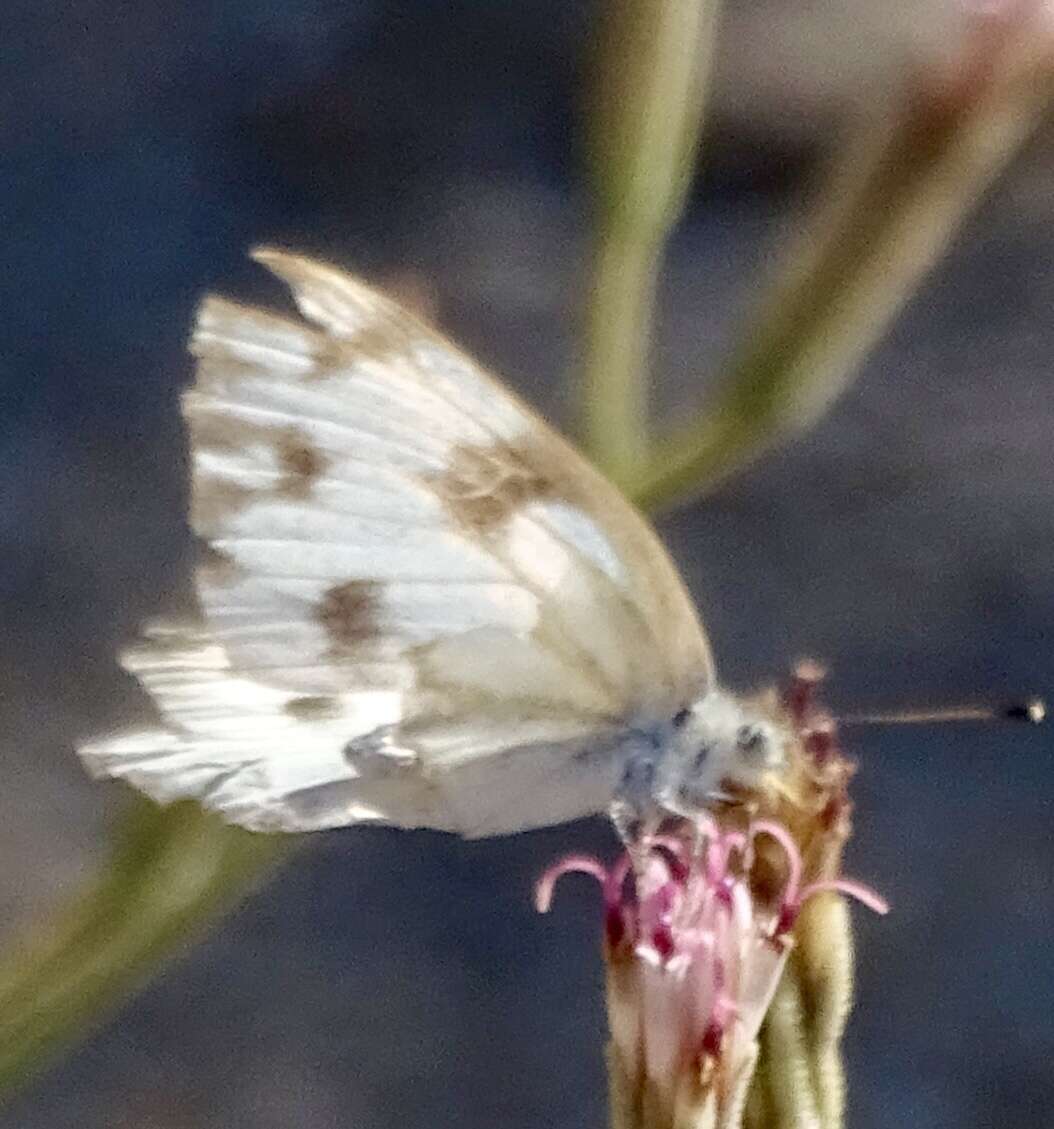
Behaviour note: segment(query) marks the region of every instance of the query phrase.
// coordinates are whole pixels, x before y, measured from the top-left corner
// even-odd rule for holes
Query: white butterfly
[[[191,525],[209,547],[195,577],[202,613],[195,623],[156,623],[120,658],[160,707],[159,722],[91,742],[79,750],[92,773],[124,778],[162,803],[192,796],[233,822],[255,829],[307,830],[370,821],[489,835],[560,822],[607,809],[614,799],[636,811],[653,801],[676,811],[699,806],[721,787],[750,784],[780,768],[786,736],[778,723],[716,688],[707,640],[677,572],[649,525],[613,488],[531,410],[435,332],[368,286],[336,269],[275,249],[257,249],[253,257],[289,284],[304,322],[208,296],[200,308],[191,346],[199,360],[196,385],[183,398],[193,461]]]

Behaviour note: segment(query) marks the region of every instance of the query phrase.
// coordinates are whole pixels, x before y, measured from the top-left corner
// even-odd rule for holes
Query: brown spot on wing
[[[346,374],[349,368],[359,363],[368,362],[384,368],[406,358],[412,343],[404,328],[385,319],[379,319],[363,326],[349,337],[337,339],[330,338],[316,356],[316,365],[304,378],[310,381],[321,381]]]
[[[328,459],[312,445],[309,437],[293,427],[280,434],[277,449],[278,461],[284,475],[278,486],[278,492],[287,497],[304,497],[310,490],[312,485],[324,472]]]
[[[259,488],[246,487],[200,465],[195,474],[192,504],[194,524],[208,530],[257,501],[275,495],[294,499],[306,496],[314,482],[325,473],[329,460],[313,443],[309,435],[297,426],[276,427],[250,420],[234,420],[207,412],[195,410],[189,413],[193,450],[244,458],[250,465],[259,458],[262,466],[273,465],[279,476],[274,484]]]
[[[551,495],[554,491],[554,483],[537,469],[527,453],[507,444],[499,444],[492,447],[459,446],[453,450],[450,464],[443,472],[428,479],[428,484],[439,496],[455,519],[477,533],[487,532],[503,524],[514,512],[533,500]]]
[[[240,576],[244,575],[244,569],[228,554],[218,549],[208,541],[200,540],[197,543],[197,574],[202,581],[212,587],[220,588],[227,587],[237,582]]]
[[[374,637],[378,633],[377,616],[380,593],[383,585],[373,581],[363,580],[354,580],[329,588],[323,596],[317,612],[317,618],[324,628],[335,648],[345,649]]]
[[[324,695],[316,696],[301,696],[292,699],[285,704],[283,711],[289,716],[297,720],[312,721],[331,719],[340,715],[341,711],[341,704],[339,700],[333,697]]]

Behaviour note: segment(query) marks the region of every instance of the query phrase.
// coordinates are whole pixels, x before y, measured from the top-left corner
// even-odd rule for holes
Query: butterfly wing
[[[604,809],[614,785],[620,749],[635,718],[668,716],[706,689],[713,677],[706,639],[678,574],[649,525],[611,486],[533,412],[444,339],[386,297],[335,268],[277,250],[259,249],[253,255],[289,285],[303,322],[211,297],[202,303],[191,346],[199,361],[195,386],[183,397],[193,463],[191,524],[207,545],[197,576],[201,621],[154,625],[121,660],[144,684],[161,710],[159,723],[97,741],[80,750],[89,767],[100,774],[124,777],[162,802],[191,795],[243,826],[297,830],[371,820],[482,835],[550,824]]]

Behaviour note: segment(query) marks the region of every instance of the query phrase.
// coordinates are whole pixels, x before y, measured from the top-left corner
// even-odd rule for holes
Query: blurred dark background
[[[184,451],[176,398],[190,371],[182,348],[195,299],[209,286],[254,299],[278,296],[243,256],[260,239],[320,252],[378,279],[427,279],[444,327],[561,421],[587,229],[574,138],[581,61],[596,23],[593,5],[568,2],[193,0],[177,5],[6,0],[0,62],[0,325],[0,618],[0,918],[9,932],[43,913],[93,871],[124,792],[83,780],[71,743],[136,702],[113,656],[137,622],[185,588]],[[611,849],[599,821],[489,843],[362,829],[323,835],[240,911],[0,1115],[1,1129],[235,1127],[267,1129],[594,1126],[604,1123],[603,1020],[593,892],[568,888],[547,920],[531,912],[532,878],[562,849]],[[1052,142],[1048,130],[998,185],[850,391],[813,433],[660,524],[702,605],[726,680],[743,687],[778,676],[801,653],[829,662],[831,703],[846,708],[998,698],[1054,685],[1054,486]],[[895,910],[884,922],[860,916],[859,1002],[848,1036],[852,1127],[1030,1127],[1054,1121],[1052,740],[1050,732],[967,728],[858,735],[857,830],[846,869],[888,893]],[[732,0],[725,23],[705,166],[669,258],[656,363],[660,409],[697,403],[840,121],[896,71],[899,57],[941,37],[943,5],[843,0]]]

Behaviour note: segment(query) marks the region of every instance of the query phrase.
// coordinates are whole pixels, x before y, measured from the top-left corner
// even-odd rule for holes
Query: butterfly
[[[157,719],[85,742],[78,752],[93,775],[122,778],[162,803],[190,797],[248,829],[299,831],[370,822],[485,836],[562,822],[613,808],[641,817],[652,808],[684,813],[782,771],[790,734],[778,716],[717,686],[708,640],[682,580],[651,526],[610,483],[530,408],[434,330],[379,292],[340,269],[266,246],[251,255],[287,285],[301,316],[288,317],[208,295],[200,306],[189,349],[197,359],[196,383],[182,396],[192,464],[190,522],[203,547],[195,578],[199,615],[150,623],[119,659],[157,705]]]

